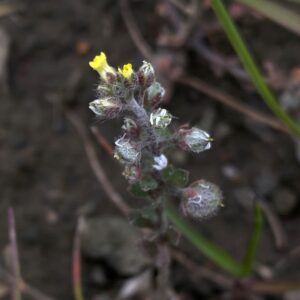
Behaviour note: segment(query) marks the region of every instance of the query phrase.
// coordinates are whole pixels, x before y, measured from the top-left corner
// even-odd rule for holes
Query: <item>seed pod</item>
[[[180,129],[178,133],[178,140],[179,146],[185,150],[187,150],[198,153],[202,152],[211,148],[211,143],[213,139],[212,139],[208,133],[198,128],[194,127],[190,128],[192,129]]]
[[[143,65],[140,68],[137,73],[140,86],[144,87],[145,88],[149,87],[153,82],[155,78],[155,74],[153,66],[149,63],[145,61],[143,61]]]
[[[125,165],[125,167],[123,173],[122,173],[125,178],[132,184],[140,180],[141,178],[141,168],[139,166],[133,165]]]
[[[106,97],[101,99],[97,99],[89,103],[89,107],[97,116],[105,118],[114,118],[118,116],[122,109],[122,105],[120,101],[116,98],[112,97]]]
[[[209,182],[205,180],[198,180],[191,185],[187,188],[183,190],[182,195],[182,206],[184,213],[190,216],[198,219],[202,219],[207,218],[216,214],[220,207],[222,207],[222,202],[223,198],[222,193],[218,186],[213,183]]]
[[[138,148],[138,145],[132,142],[124,136],[114,142],[116,146],[115,148],[115,152],[114,157],[119,160],[123,163],[128,164],[135,164],[139,162],[141,155],[141,154]]]
[[[156,107],[160,104],[165,93],[165,89],[157,82],[155,82],[150,86],[149,86],[145,92],[144,101],[152,107]]]
[[[131,138],[136,138],[138,137],[140,133],[140,129],[134,120],[130,119],[132,118],[125,117],[124,120],[124,125],[123,123],[122,128],[124,132],[126,135],[127,136]]]
[[[100,84],[97,88],[97,95],[99,98],[99,99],[107,97],[112,96],[112,90],[111,86],[104,84]]]
[[[165,128],[170,124],[172,120],[172,116],[166,109],[158,108],[157,110],[153,111],[150,115],[150,122],[153,127],[158,128]]]

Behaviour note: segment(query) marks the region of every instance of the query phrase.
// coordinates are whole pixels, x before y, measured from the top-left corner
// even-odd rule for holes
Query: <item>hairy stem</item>
[[[150,123],[148,114],[144,108],[138,104],[138,103],[133,97],[128,104],[128,110],[132,112],[136,117],[136,121],[141,128],[145,132],[147,140],[151,146],[151,151],[154,156],[156,156],[160,153],[158,144],[159,144],[156,133]]]

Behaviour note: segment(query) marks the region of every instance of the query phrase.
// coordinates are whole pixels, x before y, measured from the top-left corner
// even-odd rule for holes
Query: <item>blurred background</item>
[[[128,1],[96,0],[34,0],[12,1],[0,1],[0,277],[0,299],[10,299],[7,277],[8,233],[8,208],[14,208],[21,270],[25,282],[55,299],[72,299],[72,287],[71,264],[73,241],[79,216],[94,219],[86,224],[88,229],[82,245],[83,289],[87,299],[151,299],[151,278],[153,271],[149,258],[127,244],[139,237],[137,232],[125,228],[127,222],[112,203],[94,173],[86,149],[93,147],[100,164],[114,188],[131,207],[143,207],[142,200],[132,198],[127,191],[127,185],[118,162],[111,158],[103,145],[103,137],[112,144],[120,134],[120,121],[99,122],[88,108],[88,103],[94,99],[99,76],[88,67],[88,62],[101,51],[106,52],[110,65],[119,66],[129,62],[137,69],[144,60],[152,61],[158,78],[167,91],[165,106],[177,118],[175,122],[198,126],[209,132],[214,138],[212,150],[196,155],[174,150],[171,159],[175,165],[190,170],[190,181],[205,178],[219,185],[223,191],[225,206],[215,218],[193,223],[205,236],[224,248],[238,259],[242,258],[250,234],[253,217],[253,194],[258,195],[264,202],[265,226],[258,252],[255,272],[259,279],[275,279],[286,286],[277,292],[273,285],[270,293],[251,294],[252,299],[274,299],[299,300],[300,278],[300,183],[300,143],[270,112],[253,86],[210,7],[209,1],[183,0]],[[246,1],[224,1],[262,70],[268,84],[278,97],[281,104],[296,119],[300,120],[300,31],[297,1],[277,1],[285,20],[278,19],[278,9],[263,11],[241,3]],[[177,299],[249,299],[243,294],[238,298],[226,284],[218,282],[215,276],[222,272],[183,239],[179,248],[203,269],[204,274],[196,275],[175,259],[172,263],[171,280]],[[122,253],[114,254],[115,245],[122,245]],[[128,288],[134,278],[139,289]],[[28,299],[48,299],[41,296],[28,295]],[[117,237],[115,227],[125,229]],[[112,245],[108,252],[102,245]],[[216,272],[211,277],[204,272]],[[134,294],[126,294],[126,287]]]

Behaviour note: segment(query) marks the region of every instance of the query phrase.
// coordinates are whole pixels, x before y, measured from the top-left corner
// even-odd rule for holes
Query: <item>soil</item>
[[[121,65],[129,60],[137,67],[144,59],[135,46],[125,27],[117,1],[81,0],[49,1],[23,0],[24,7],[20,12],[0,19],[0,26],[5,29],[11,39],[7,72],[7,93],[1,92],[0,123],[0,235],[1,263],[5,264],[5,250],[8,242],[7,223],[7,211],[10,206],[15,209],[21,269],[26,282],[57,299],[72,299],[71,268],[72,243],[78,216],[84,214],[97,216],[119,214],[107,198],[92,172],[79,136],[65,118],[59,101],[64,98],[80,115],[87,126],[96,124],[111,142],[119,133],[118,122],[98,123],[86,105],[93,99],[97,80],[95,73],[91,71],[87,63],[100,50],[108,54],[111,65]],[[266,200],[281,222],[289,240],[288,247],[280,251],[276,249],[270,227],[266,224],[258,255],[258,265],[268,266],[273,270],[274,265],[300,244],[300,212],[299,208],[300,190],[300,163],[297,159],[294,141],[288,136],[258,124],[201,94],[185,86],[176,84],[167,107],[180,122],[201,125],[211,132],[215,139],[212,150],[199,155],[187,155],[177,151],[171,158],[180,166],[190,170],[191,181],[202,178],[215,182],[222,188],[225,198],[225,206],[215,218],[195,224],[207,237],[222,246],[237,258],[242,258],[251,229],[253,206],[250,198],[245,196],[248,188],[254,190]],[[298,37],[273,23],[262,19],[252,22],[247,19],[240,24],[259,62],[271,61],[281,70],[287,73],[299,63],[300,42]],[[207,63],[190,50],[187,54],[187,71],[236,96],[258,109],[269,112],[253,89],[245,87],[228,74],[218,78]],[[189,299],[217,299],[219,290],[207,283],[208,288],[199,289],[185,269],[174,265],[174,286]],[[153,45],[162,21],[154,15],[154,2],[133,1],[135,16],[146,39]],[[131,203],[136,204],[127,193],[125,180],[120,174],[120,166],[99,148],[99,157],[115,188]],[[299,279],[300,260],[296,258],[273,276],[278,279]],[[275,196],[283,189],[288,190],[294,200],[292,208],[283,214],[274,203]],[[198,262],[207,261],[190,244],[183,243],[183,250]],[[219,50],[232,53],[224,37],[215,37]],[[80,83],[72,89],[73,77]]]

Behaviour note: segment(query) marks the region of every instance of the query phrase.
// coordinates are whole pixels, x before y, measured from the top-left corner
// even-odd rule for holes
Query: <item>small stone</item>
[[[299,300],[300,298],[300,291],[290,291],[286,293],[285,293],[283,297],[284,300]]]
[[[85,256],[94,259],[103,259],[115,270],[122,275],[133,275],[138,273],[148,267],[150,263],[150,259],[144,254],[141,248],[139,248],[138,243],[142,238],[142,236],[138,230],[138,229],[132,226],[125,220],[111,216],[112,217],[102,217],[87,219],[83,220],[81,231],[82,251]]]
[[[268,194],[273,191],[276,187],[278,183],[279,177],[278,179],[278,174],[276,174],[269,169],[262,169],[261,171],[256,177],[254,181],[255,187],[257,189],[258,193],[264,196]]]
[[[286,188],[280,188],[274,192],[272,199],[275,209],[279,215],[289,215],[294,210],[298,203],[296,195],[290,190]]]
[[[253,202],[255,198],[255,194],[253,190],[249,187],[245,186],[246,187],[241,187],[234,190],[233,194],[237,201],[243,208],[247,210],[252,209],[253,205]]]

